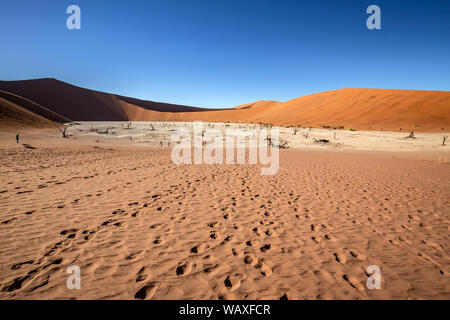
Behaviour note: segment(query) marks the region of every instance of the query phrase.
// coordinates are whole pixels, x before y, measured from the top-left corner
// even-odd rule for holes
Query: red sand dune
[[[0,81],[0,90],[7,91],[31,100],[73,121],[118,121],[122,120],[139,121],[201,121],[263,123],[288,126],[319,127],[323,126],[351,128],[365,130],[379,130],[434,131],[448,130],[450,126],[450,91],[430,91],[375,89],[343,89],[313,94],[284,102],[270,101],[260,101],[235,107],[231,109],[206,109],[141,100],[77,87],[54,79],[38,79],[21,81]]]

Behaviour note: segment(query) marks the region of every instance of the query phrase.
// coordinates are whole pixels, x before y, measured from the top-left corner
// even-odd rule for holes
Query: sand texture
[[[437,160],[437,150],[433,159],[423,160],[420,153],[368,151],[299,149],[280,150],[280,168],[275,176],[260,176],[258,165],[176,165],[171,162],[169,148],[143,147],[113,140],[95,142],[96,138],[61,139],[57,131],[32,131],[23,133],[24,145],[15,143],[13,133],[2,132],[0,155],[2,160],[0,188],[0,299],[356,299],[450,299],[450,244],[449,233],[450,165]],[[77,264],[81,269],[81,290],[68,290],[66,267]],[[366,268],[374,264],[381,268],[381,290],[368,290]]]

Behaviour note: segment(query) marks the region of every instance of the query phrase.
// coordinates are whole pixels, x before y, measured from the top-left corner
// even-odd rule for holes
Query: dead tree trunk
[[[309,127],[309,129],[306,135],[306,139],[308,139],[309,132],[311,131],[311,127]]]
[[[68,138],[67,131],[68,126],[66,125],[64,125],[64,129],[62,129],[58,127],[59,130],[62,134],[63,138]]]

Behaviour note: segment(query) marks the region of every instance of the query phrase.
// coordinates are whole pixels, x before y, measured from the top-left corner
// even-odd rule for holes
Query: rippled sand
[[[422,299],[450,299],[449,227],[450,165],[436,160],[422,160],[421,154],[355,151],[280,150],[280,169],[276,176],[261,176],[257,165],[176,165],[171,162],[169,148],[128,147],[122,142],[97,143],[93,140],[61,139],[45,133],[27,139],[31,149],[1,137],[0,158],[0,299],[271,299]],[[66,267],[77,264],[81,269],[81,290],[68,290]],[[381,290],[368,290],[366,268],[374,264],[381,268]]]

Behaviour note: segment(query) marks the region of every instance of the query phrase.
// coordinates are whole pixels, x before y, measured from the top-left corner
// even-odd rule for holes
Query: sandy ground
[[[0,131],[1,180],[0,185],[0,299],[181,299],[450,299],[449,229],[450,167],[446,160],[448,149],[421,149],[414,152],[354,150],[323,147],[280,150],[280,168],[275,176],[260,176],[258,165],[176,165],[171,162],[169,148],[109,137],[102,139],[88,135],[62,140],[56,130],[21,131],[22,141],[36,149],[27,148],[14,142],[15,132]],[[77,264],[81,269],[81,290],[68,290],[66,267]],[[366,268],[374,264],[381,268],[381,290],[368,290]]]

